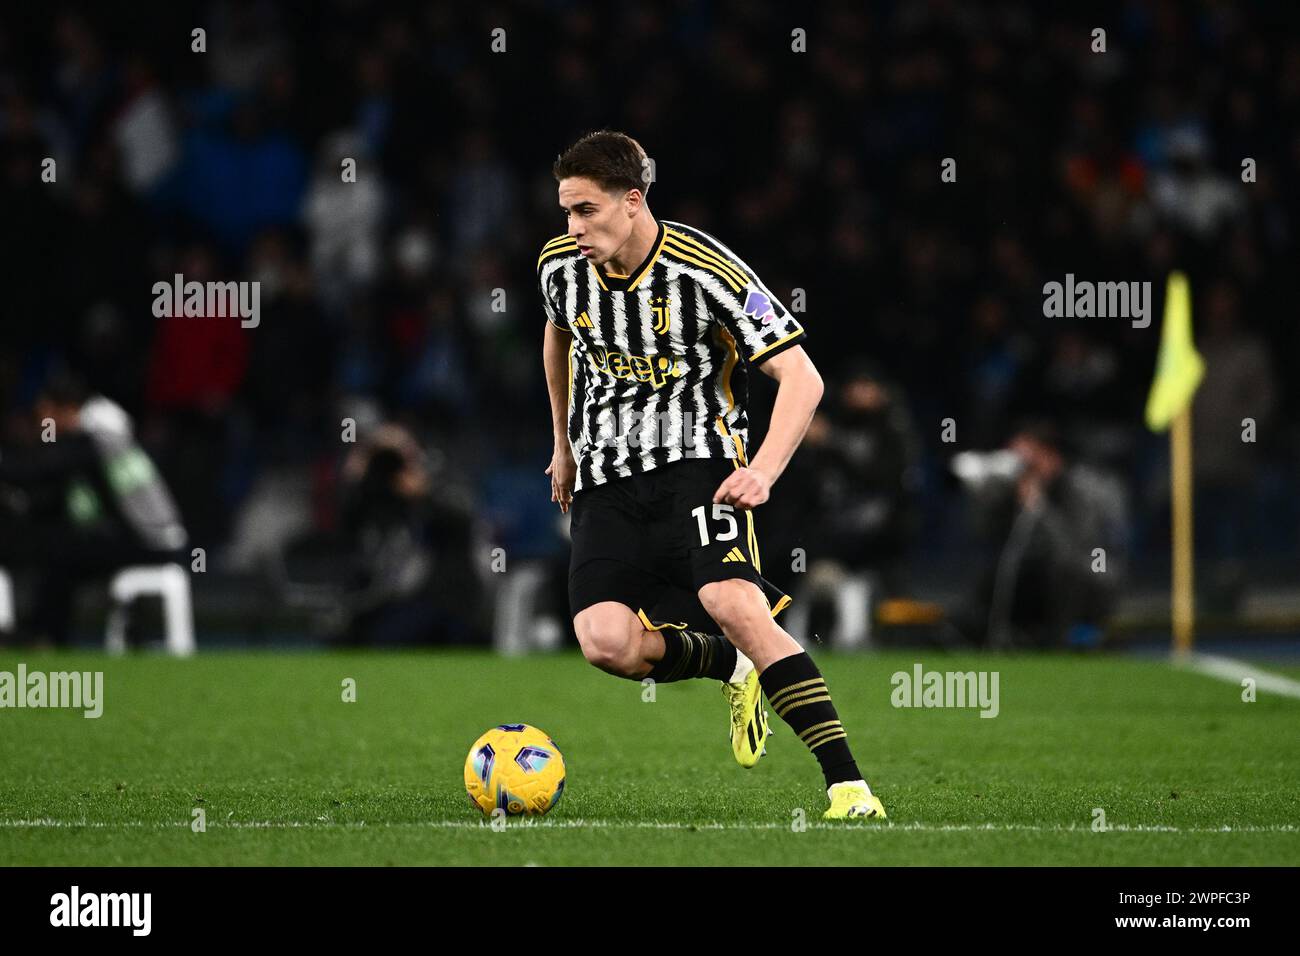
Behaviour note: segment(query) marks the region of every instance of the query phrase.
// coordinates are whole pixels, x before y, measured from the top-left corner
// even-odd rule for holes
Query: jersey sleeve
[[[731,254],[728,258],[737,265],[736,281],[711,284],[710,288],[719,306],[718,318],[735,340],[738,351],[749,364],[760,364],[807,339],[807,331],[743,261]]]
[[[549,284],[546,280],[543,269],[539,265],[538,274],[538,286],[547,320],[558,329],[565,332],[572,332],[567,324],[561,319],[551,295]]]

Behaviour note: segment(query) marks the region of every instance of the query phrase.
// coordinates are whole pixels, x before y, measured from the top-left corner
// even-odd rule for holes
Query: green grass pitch
[[[0,863],[78,865],[636,864],[1293,865],[1300,863],[1300,700],[1268,696],[1246,704],[1237,686],[1151,661],[1117,658],[951,656],[934,654],[818,655],[860,764],[891,815],[884,822],[823,825],[819,818],[826,801],[815,761],[776,717],[768,755],[752,772],[734,765],[727,742],[725,705],[714,681],[659,686],[655,702],[643,702],[641,685],[602,675],[572,653],[510,660],[478,652],[383,653],[209,653],[185,662],[151,655],[112,659],[91,655],[0,652],[0,670],[104,670],[104,714],[97,721],[68,710],[0,710]],[[568,788],[559,807],[539,823],[488,828],[463,794],[462,767],[468,746],[484,729],[501,722],[535,723],[558,741],[568,765]],[[889,677],[919,661],[929,670],[998,670],[1001,714],[982,720],[975,710],[895,709]],[[356,679],[357,701],[342,701],[342,680]],[[192,810],[206,811],[207,832],[192,832]],[[1094,808],[1102,808],[1112,830],[1093,831]],[[801,808],[810,824],[800,832],[793,825]]]

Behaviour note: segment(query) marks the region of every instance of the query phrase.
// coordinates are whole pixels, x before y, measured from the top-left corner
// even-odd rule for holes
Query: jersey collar
[[[643,262],[627,276],[617,276],[605,273],[593,263],[589,265],[604,291],[634,291],[649,272],[662,251],[666,235],[665,224],[660,220],[656,238],[652,244],[651,250]]]

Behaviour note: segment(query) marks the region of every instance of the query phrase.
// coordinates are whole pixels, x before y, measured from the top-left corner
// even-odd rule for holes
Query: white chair
[[[142,596],[159,596],[163,604],[165,646],[169,653],[178,656],[189,656],[196,653],[190,579],[187,570],[178,563],[161,565],[128,567],[117,573],[110,582],[109,591],[112,606],[109,613],[106,631],[106,648],[109,653],[120,654],[126,650],[127,611],[131,601]]]
[[[5,569],[0,568],[0,632],[14,632],[16,620],[12,579]]]
[[[783,621],[785,629],[804,649],[813,646],[810,632],[812,604],[818,600],[829,600],[834,609],[835,616],[831,634],[836,650],[862,650],[873,646],[872,618],[878,589],[873,575],[861,572],[851,572],[834,562],[825,561],[815,563],[808,573]]]
[[[493,627],[493,643],[496,650],[505,656],[516,656],[539,650],[546,651],[556,649],[564,638],[562,624],[551,617],[538,617],[536,609],[547,581],[546,565],[539,561],[522,562],[511,570],[497,591]]]

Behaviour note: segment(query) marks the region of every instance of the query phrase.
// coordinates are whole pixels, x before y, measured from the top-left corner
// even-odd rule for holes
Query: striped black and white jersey
[[[679,223],[662,220],[648,258],[627,276],[612,275],[587,262],[569,236],[556,237],[544,246],[538,260],[538,280],[548,321],[573,335],[569,353],[568,435],[578,467],[575,491],[687,458],[731,458],[747,464],[747,366],[767,360],[808,338],[804,329],[741,258],[708,233]]]

